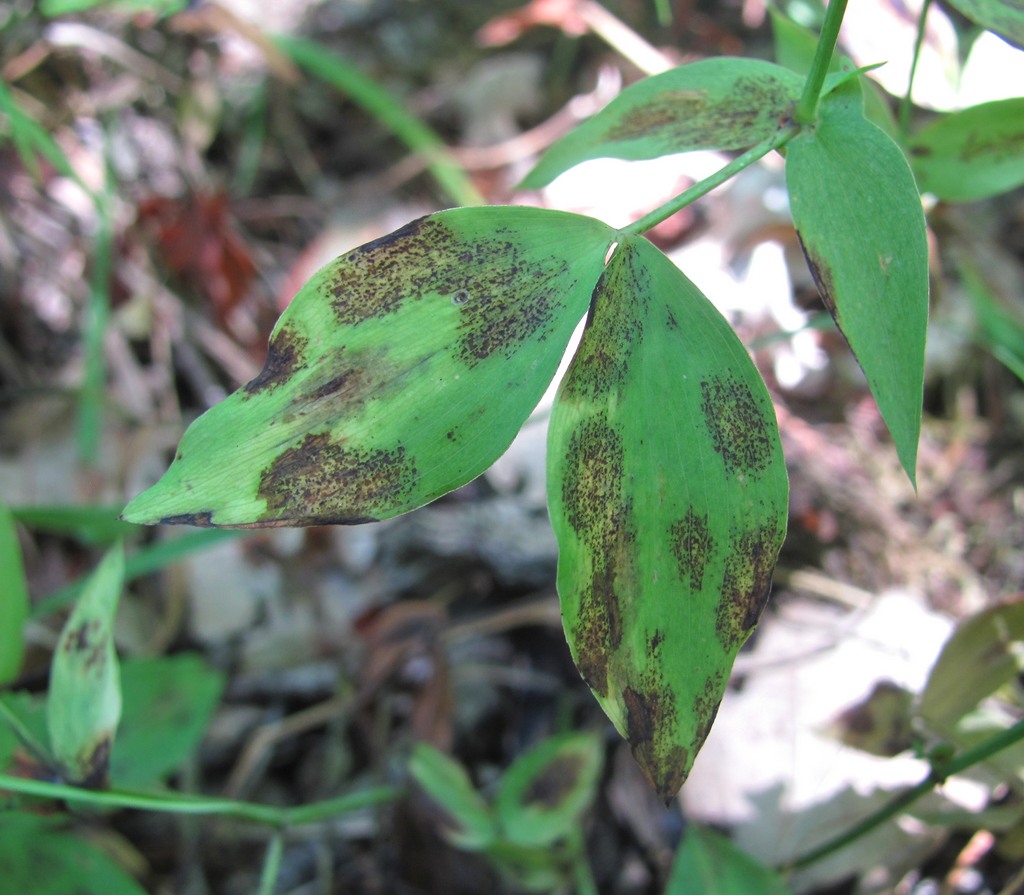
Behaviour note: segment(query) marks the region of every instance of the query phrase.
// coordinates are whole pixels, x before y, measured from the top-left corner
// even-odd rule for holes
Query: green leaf
[[[903,466],[912,482],[916,482],[916,461],[921,419],[925,340],[928,310],[928,267],[924,217],[915,183],[903,153],[883,132],[863,117],[859,86],[852,82],[822,99],[819,122],[797,135],[788,145],[786,171],[793,217],[807,260],[823,300],[857,358],[890,431]]]
[[[520,206],[447,210],[424,218],[342,256],[320,271],[303,287],[274,329],[265,369],[252,381],[201,417],[185,433],[173,465],[158,484],[132,501],[123,515],[130,521],[225,526],[261,526],[364,522],[387,518],[424,504],[478,476],[506,449],[552,379],[574,327],[583,315],[614,231],[593,218]]]
[[[948,733],[965,714],[977,706],[979,702],[1016,677],[1024,671],[1024,599],[1014,599],[988,608],[960,622],[943,648],[930,673],[920,700],[919,715],[924,722],[940,733]]]
[[[496,825],[492,811],[473,786],[463,766],[427,743],[419,743],[413,749],[409,762],[409,772],[418,785],[442,808],[447,816],[445,835],[454,845],[465,850],[477,851],[488,847],[496,840]]]
[[[111,780],[120,788],[142,788],[152,785],[176,770],[198,748],[223,691],[224,676],[197,655],[180,654],[169,657],[132,658],[123,663],[121,672],[123,711],[111,762]]]
[[[1018,47],[1024,48],[1024,2],[1020,0],[950,0],[950,5],[974,22],[997,34]]]
[[[118,519],[120,508],[111,506],[40,506],[29,505],[10,508],[14,517],[25,526],[43,531],[69,535],[91,544],[98,543],[107,544],[132,533],[133,527]]]
[[[681,787],[711,726],[737,652],[754,628],[769,593],[771,575],[785,533],[788,485],[773,408],[761,378],[730,326],[691,282],[650,243],[636,237],[619,245],[595,291],[588,327],[557,396],[551,419],[548,452],[548,502],[559,546],[558,585],[567,640],[579,670],[659,794],[667,799]]]
[[[508,841],[521,846],[549,846],[560,840],[565,840],[578,829],[584,815],[594,798],[603,763],[603,748],[600,739],[589,733],[575,733],[546,739],[517,759],[503,776],[495,804],[499,822]]]
[[[787,895],[790,891],[777,874],[735,846],[726,838],[709,830],[690,825],[677,852],[666,889],[666,895]]]
[[[99,785],[106,779],[114,736],[121,713],[121,696],[118,667],[113,638],[113,625],[124,577],[124,554],[120,545],[108,552],[90,579],[81,597],[64,626],[53,657],[47,706],[47,720],[52,753],[65,779],[82,785]]]
[[[912,166],[922,192],[928,192],[946,201],[973,201],[1006,192],[1024,183],[1024,98],[1013,98],[974,106],[959,112],[944,115],[911,137],[907,146]]]
[[[29,596],[17,533],[13,516],[5,504],[0,503],[0,685],[15,679],[20,670],[24,654],[23,628],[29,614]]]
[[[792,71],[761,60],[720,57],[696,62],[644,79],[626,89],[605,108],[552,145],[520,186],[525,189],[540,188],[568,169],[584,161],[602,157],[639,160],[698,149],[744,149],[772,136],[782,125],[802,88],[802,79]]]
[[[146,895],[145,891],[123,870],[109,858],[82,838],[64,831],[51,819],[17,811],[0,812],[0,866],[3,870],[3,887],[5,892],[43,895]]]
[[[16,752],[20,749],[27,757],[45,765],[49,764],[45,698],[23,691],[0,693],[0,770],[10,768]]]

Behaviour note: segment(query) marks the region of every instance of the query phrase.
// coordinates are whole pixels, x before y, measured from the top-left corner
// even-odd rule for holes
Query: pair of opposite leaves
[[[588,325],[552,410],[548,451],[549,509],[559,545],[558,583],[567,638],[578,668],[659,793],[666,798],[679,789],[712,723],[735,656],[761,612],[785,529],[787,482],[773,409],[762,381],[732,329],[694,285],[646,239],[625,238],[595,219],[520,206],[440,211],[349,253],[321,270],[300,292],[277,324],[262,373],[190,426],[166,475],[125,509],[128,521],[247,527],[361,522],[388,518],[422,505],[478,476],[507,448],[551,381],[576,325],[589,308]]]

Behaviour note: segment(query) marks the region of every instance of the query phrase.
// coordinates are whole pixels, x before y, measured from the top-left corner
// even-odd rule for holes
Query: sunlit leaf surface
[[[172,467],[155,486],[132,501],[123,516],[132,522],[238,526],[296,525],[361,522],[387,518],[424,504],[478,476],[506,449],[552,379],[574,327],[586,311],[590,293],[600,274],[613,231],[594,219],[539,208],[461,208],[430,215],[347,254],[322,269],[303,287],[274,329],[265,369],[253,380],[196,421],[184,435]]]

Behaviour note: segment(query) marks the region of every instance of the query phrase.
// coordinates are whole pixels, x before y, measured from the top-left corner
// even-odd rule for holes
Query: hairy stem
[[[827,7],[825,19],[810,70],[800,99],[793,114],[793,119],[797,124],[804,125],[812,123],[816,118],[818,105],[824,81],[829,69],[848,0],[831,0]]]
[[[780,870],[791,871],[808,866],[833,853],[870,832],[899,814],[912,803],[943,783],[948,778],[986,760],[1004,749],[1024,739],[1024,719],[947,761],[933,761],[931,769],[926,777],[916,785],[899,793],[889,802],[841,834],[786,863]]]
[[[745,152],[710,176],[702,180],[633,223],[618,231],[623,235],[640,235],[668,218],[696,200],[702,197],[760,159],[771,151],[782,147],[798,132],[797,128],[790,126],[781,129],[770,137]]]

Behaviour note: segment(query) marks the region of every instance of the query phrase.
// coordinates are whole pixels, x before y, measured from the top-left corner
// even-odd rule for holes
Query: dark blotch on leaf
[[[105,789],[108,784],[108,777],[113,739],[109,736],[103,736],[85,759],[82,766],[84,773],[82,779],[73,782],[85,789]]]
[[[693,710],[697,726],[693,748],[699,749],[708,736],[720,706],[723,691],[724,675],[720,674],[707,679],[702,692],[694,699]]]
[[[602,275],[593,293],[585,330],[568,375],[564,380],[562,388],[566,397],[596,398],[619,386],[626,376],[631,355],[643,336],[643,319],[647,298],[651,293],[650,274],[646,267],[634,265],[635,252],[627,245],[619,248]]]
[[[212,511],[207,510],[194,513],[178,514],[166,517],[160,519],[160,524],[167,525],[181,524],[199,527],[216,527],[212,520]]]
[[[820,259],[813,253],[809,251],[801,235],[798,232],[798,239],[810,272],[815,283],[822,301],[837,325],[841,328],[840,318],[835,300],[835,292],[830,269],[825,262]]]
[[[699,146],[725,148],[738,148],[751,145],[769,135],[793,100],[785,88],[772,78],[746,77],[737,79],[728,95],[709,104],[706,90],[666,90],[626,113],[603,135],[609,141],[626,141],[652,137],[681,146]]]
[[[463,239],[441,220],[426,218],[411,223],[389,235],[352,251],[336,263],[327,285],[335,315],[342,325],[357,325],[366,320],[383,318],[399,310],[404,303],[419,301],[428,295],[445,296],[459,309],[457,356],[469,367],[495,354],[511,358],[523,343],[539,335],[541,339],[555,326],[563,295],[575,286],[565,279],[569,264],[555,252],[541,260],[525,257],[516,242],[498,230],[486,238]]]
[[[620,592],[631,590],[635,576],[634,559],[636,534],[631,504],[623,498],[623,449],[621,437],[600,416],[582,423],[570,439],[562,495],[567,520],[591,554],[591,575],[576,582],[578,598],[577,665],[587,684],[598,694],[607,695],[607,668],[611,652],[620,646],[622,635]]]
[[[268,354],[264,366],[258,375],[245,385],[242,390],[247,394],[251,394],[272,389],[288,381],[301,366],[308,342],[304,337],[286,327],[282,327],[269,344]]]
[[[643,692],[628,686],[622,694],[627,711],[627,737],[634,756],[649,781],[661,797],[667,799],[677,793],[685,779],[689,751],[672,742],[676,717],[675,704],[671,690],[658,688]]]
[[[684,582],[688,581],[692,590],[700,590],[703,586],[703,577],[710,555],[715,548],[715,543],[710,531],[707,514],[697,514],[691,507],[684,518],[673,523],[670,530],[672,552],[676,560],[679,576]]]
[[[582,758],[570,755],[563,755],[548,764],[531,782],[522,799],[522,805],[541,805],[549,810],[559,806],[574,789],[581,770],[580,765]]]
[[[716,450],[721,456],[727,473],[753,475],[763,473],[770,465],[773,455],[770,429],[764,417],[765,410],[748,385],[732,375],[712,376],[700,383],[702,398],[701,410]]]
[[[288,524],[354,524],[375,519],[377,507],[390,508],[408,492],[416,474],[416,468],[401,446],[392,450],[372,449],[350,449],[343,443],[332,442],[326,433],[307,435],[301,443],[284,451],[263,473],[258,492],[267,502],[267,513],[295,521]]]
[[[767,602],[771,587],[771,579],[781,541],[778,529],[766,525],[752,532],[745,533],[733,542],[726,564],[722,592],[716,619],[716,633],[727,650],[733,650],[743,643],[758,620]]]

